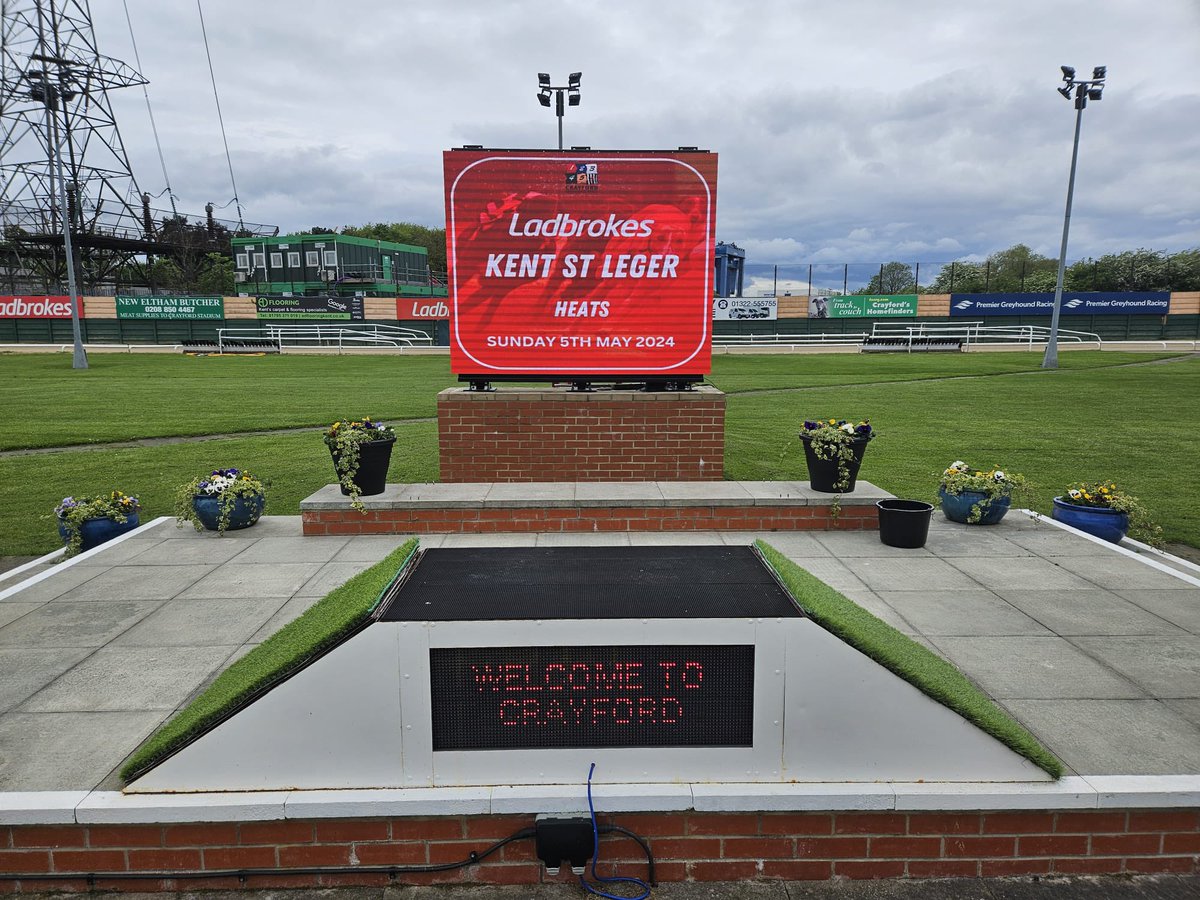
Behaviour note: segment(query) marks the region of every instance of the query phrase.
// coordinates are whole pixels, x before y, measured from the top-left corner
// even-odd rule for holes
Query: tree
[[[200,273],[195,282],[196,293],[226,296],[232,295],[235,291],[234,272],[234,262],[231,257],[218,253],[208,253],[205,258],[205,266]]]
[[[881,295],[915,293],[916,288],[912,266],[901,262],[893,261],[882,265],[880,271],[873,276],[867,286],[855,293],[862,294],[876,294]]]

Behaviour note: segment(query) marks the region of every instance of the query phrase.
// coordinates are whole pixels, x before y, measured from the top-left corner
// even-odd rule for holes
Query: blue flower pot
[[[97,518],[84,521],[80,527],[81,545],[81,552],[89,550],[125,533],[133,530],[139,526],[139,515],[136,511],[127,515],[127,520],[124,524],[109,518]],[[68,544],[70,537],[69,533],[61,521],[57,529],[64,544]]]
[[[1053,519],[1109,542],[1118,543],[1126,535],[1129,525],[1128,514],[1113,509],[1081,506],[1065,501],[1060,497],[1054,497],[1053,502]]]
[[[262,514],[265,504],[265,497],[259,494],[249,498],[242,496],[237,497],[234,503],[226,530],[237,530],[246,528],[255,524]],[[219,531],[220,511],[220,498],[216,495],[197,495],[193,500],[193,508],[198,519],[205,529],[212,531]]]
[[[1010,508],[1011,497],[1007,496],[991,499],[984,492],[964,491],[958,494],[948,494],[944,488],[939,486],[939,496],[944,514],[951,521],[966,524],[991,525],[1000,522]],[[969,521],[972,508],[976,504],[981,504],[981,515],[978,521],[973,522]]]

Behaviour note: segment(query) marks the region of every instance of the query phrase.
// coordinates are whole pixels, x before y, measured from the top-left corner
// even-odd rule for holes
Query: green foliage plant
[[[216,497],[218,501],[218,535],[222,536],[228,528],[232,513],[239,499],[249,502],[265,495],[266,483],[248,471],[234,468],[212,470],[209,474],[195,477],[177,488],[174,500],[174,511],[179,527],[190,521],[198,532],[204,528],[195,510],[195,499],[203,496]]]
[[[831,517],[835,520],[839,517],[841,492],[848,488],[851,480],[850,466],[854,458],[853,446],[870,441],[876,435],[868,419],[855,424],[845,420],[823,419],[804,421],[800,436],[810,447],[817,458],[826,461],[837,460],[837,478],[833,486],[838,492],[829,506]]]
[[[1124,491],[1113,481],[1095,482],[1079,482],[1071,484],[1066,492],[1058,499],[1077,506],[1111,510],[1128,515],[1128,535],[1149,545],[1159,547],[1163,545],[1163,529],[1153,522],[1148,511],[1136,497]]]
[[[803,611],[812,621],[920,690],[932,699],[957,713],[1057,779],[1064,773],[1062,763],[1022,726],[1001,710],[954,666],[856,604],[764,542],[759,540],[755,546]]]
[[[382,561],[358,574],[317,602],[300,616],[241,657],[218,676],[206,690],[169,720],[141,745],[122,768],[121,776],[127,783],[182,747],[359,630],[368,620],[393,582],[406,569],[418,548],[417,538],[411,538]]]
[[[67,543],[64,558],[69,558],[80,552],[82,544],[82,526],[87,521],[97,519],[110,519],[121,524],[127,523],[129,515],[140,510],[140,503],[137,497],[126,494],[119,490],[115,490],[106,495],[95,497],[65,497],[55,509],[55,514],[60,526],[67,532]]]
[[[978,523],[987,509],[994,501],[1007,497],[1027,498],[1032,496],[1032,489],[1025,477],[1017,473],[1007,472],[996,467],[986,470],[975,469],[962,460],[956,460],[943,472],[940,487],[945,493],[956,496],[969,492],[985,494],[985,499],[972,504],[968,518],[969,523]]]
[[[352,420],[343,419],[336,421],[325,431],[324,440],[333,454],[339,485],[351,496],[351,507],[365,513],[365,508],[360,499],[360,490],[354,481],[360,465],[360,448],[362,444],[396,439],[394,428],[381,422],[374,421],[369,417]]]

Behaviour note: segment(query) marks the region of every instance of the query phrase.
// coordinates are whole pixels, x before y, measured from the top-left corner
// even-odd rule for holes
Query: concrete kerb
[[[0,591],[0,600],[3,600],[54,575],[83,561],[89,560],[114,546],[134,538],[145,535],[147,531],[164,522],[170,521],[172,517],[160,516],[101,545],[79,554],[29,578]],[[53,562],[65,553],[65,548],[61,548],[8,572],[9,575]]]

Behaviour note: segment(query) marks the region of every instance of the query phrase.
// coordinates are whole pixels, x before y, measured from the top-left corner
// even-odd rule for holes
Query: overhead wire
[[[238,218],[239,230],[244,229],[244,217],[239,197],[221,109],[214,68],[212,62],[202,8],[201,0],[197,0],[197,4],[206,54],[222,138],[234,195],[233,200],[236,204]]]
[[[143,82],[142,87],[151,126],[166,187],[164,191],[168,194],[173,215],[177,217],[176,196],[172,189],[159,136],[156,125],[146,82]],[[122,0],[138,72],[142,73],[142,66],[130,15],[127,0]]]

